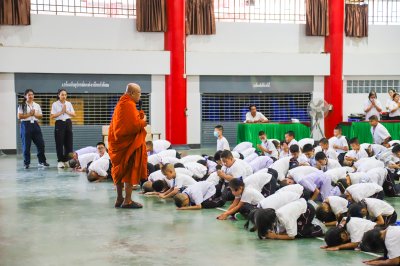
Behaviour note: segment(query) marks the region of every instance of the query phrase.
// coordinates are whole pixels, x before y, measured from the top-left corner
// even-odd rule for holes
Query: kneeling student
[[[366,217],[370,220],[376,222],[377,225],[382,226],[386,228],[387,226],[395,224],[397,220],[397,214],[392,206],[388,203],[382,200],[377,199],[373,198],[366,198],[360,202],[351,204],[349,207],[349,215],[352,217],[357,217],[362,218]]]
[[[320,204],[316,210],[316,218],[320,220],[322,222],[327,226],[336,226],[338,222],[339,222],[347,215],[349,202],[345,199],[341,197],[337,196],[329,196]]]
[[[88,170],[87,178],[89,182],[99,182],[104,181],[108,179],[111,179],[111,161],[108,159],[102,158],[92,162],[89,167]]]
[[[170,185],[170,189],[164,193],[160,194],[159,197],[164,199],[167,198],[171,198],[175,196],[180,190],[185,188],[190,185],[195,184],[196,182],[192,177],[182,174],[176,172],[174,166],[171,164],[167,164],[162,167],[162,172],[166,177],[168,180],[172,181],[172,184]]]
[[[201,181],[189,186],[181,193],[176,194],[174,197],[175,203],[178,210],[197,210],[202,208],[207,209],[221,207],[225,204],[221,197],[218,197],[216,187],[212,183],[205,181]]]

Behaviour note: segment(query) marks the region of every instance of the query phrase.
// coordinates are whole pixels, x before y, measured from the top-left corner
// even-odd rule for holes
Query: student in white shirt
[[[58,163],[58,168],[63,168],[67,167],[68,154],[73,151],[73,140],[72,125],[71,118],[76,116],[74,109],[72,105],[69,101],[66,101],[67,97],[67,91],[64,89],[60,89],[57,96],[58,100],[52,104],[50,119],[55,119],[55,138],[57,155]]]
[[[97,151],[97,147],[89,146],[82,148],[73,152],[72,156],[72,160],[73,159],[77,160],[79,157],[79,156],[90,153],[96,153]]]
[[[303,157],[303,159],[299,158],[298,160],[301,166],[302,165],[308,165],[314,167],[316,166],[315,154],[314,151],[315,151],[312,145],[310,144],[306,144],[303,146],[302,153],[299,157]],[[305,155],[305,159],[304,157]],[[305,161],[302,161],[303,160]]]
[[[167,164],[162,167],[162,172],[166,177],[166,178],[172,182],[172,183],[169,190],[164,193],[159,194],[159,197],[163,199],[170,198],[174,197],[177,193],[181,191],[181,189],[188,187],[188,186],[196,183],[196,181],[191,177],[177,172],[172,164]]]
[[[400,226],[390,226],[386,229],[376,228],[371,230],[365,233],[362,239],[361,249],[366,251],[373,252],[380,252],[384,249],[384,255],[381,257],[366,261],[363,262],[368,265],[400,265]]]
[[[277,171],[278,175],[277,179],[279,180],[277,181],[282,181],[286,176],[289,170],[290,159],[292,159],[289,157],[284,157],[274,162],[270,167],[271,168]]]
[[[352,166],[354,162],[363,158],[368,158],[368,156],[367,152],[363,149],[361,149],[360,144],[358,140],[358,138],[352,138],[350,141],[350,145],[352,149],[352,150],[346,153],[344,159],[343,164],[347,166]]]
[[[350,218],[344,218],[338,226],[330,229],[326,232],[325,237],[325,241],[327,245],[321,248],[325,249],[329,251],[348,250],[353,250],[357,248],[363,237],[366,232],[373,229],[377,224],[368,220],[356,217],[352,217]]]
[[[325,138],[322,138],[319,142],[319,146],[315,148],[315,151],[316,153],[321,151],[325,153],[328,159],[338,160],[338,156],[335,150],[331,148],[330,147],[329,140]]]
[[[370,117],[375,115],[378,119],[379,121],[380,119],[380,113],[382,112],[383,108],[381,103],[377,98],[376,92],[372,91],[369,93],[368,100],[365,102],[364,107],[364,111],[366,115],[365,118],[366,121],[369,121]]]
[[[222,198],[218,197],[216,188],[213,184],[206,181],[201,181],[194,184],[188,186],[183,192],[178,194],[174,196],[174,200],[178,210],[196,210],[204,208],[205,209],[209,209],[214,208],[221,207],[226,203]]]
[[[389,116],[391,120],[400,120],[400,95],[396,93],[393,96],[393,101],[391,101],[389,107],[389,112],[390,110]]]
[[[339,196],[330,196],[326,198],[325,198],[323,202],[320,204],[316,210],[316,218],[320,220],[322,222],[327,226],[336,226],[337,222],[342,220],[342,218],[346,216],[348,211],[348,207],[349,202],[345,199]]]
[[[88,181],[91,182],[99,182],[103,181],[107,179],[111,179],[111,162],[109,158],[100,158],[100,159],[93,161],[90,165],[88,169],[89,170],[87,176]]]
[[[214,135],[217,139],[217,151],[231,150],[230,149],[229,143],[227,140],[223,135],[223,131],[224,129],[222,125],[217,125],[214,130]]]
[[[303,149],[304,145],[309,144],[310,144],[313,148],[315,144],[315,140],[310,138],[306,138],[302,139],[298,141],[298,146],[299,144],[300,149]]]
[[[351,204],[348,209],[350,217],[356,217],[363,218],[367,217],[370,220],[376,222],[377,225],[385,227],[395,224],[397,220],[397,214],[392,206],[388,203],[382,200],[377,199],[373,198],[366,198],[360,202]]]
[[[380,123],[379,122],[377,117],[372,115],[369,119],[369,120],[371,127],[371,135],[372,133],[374,143],[377,144],[382,145],[388,148],[390,147],[389,143],[392,139],[390,134],[386,128]]]
[[[344,192],[346,199],[350,202],[359,202],[364,199],[369,197],[374,198],[383,199],[384,195],[383,194],[383,188],[380,186],[374,183],[361,183],[357,184],[354,184],[346,188]],[[338,187],[340,188],[342,192],[342,190],[341,186]]]
[[[244,123],[263,123],[268,122],[268,120],[261,112],[257,112],[256,107],[255,105],[250,105],[249,108],[249,112],[247,112],[246,117],[246,121],[245,119]]]
[[[289,147],[287,143],[285,141],[281,141],[280,144],[279,154],[279,158],[277,159],[279,159],[283,158],[288,157],[290,156]]]
[[[343,158],[343,154],[347,152],[349,149],[347,141],[345,136],[342,135],[342,128],[339,126],[337,126],[334,130],[334,136],[328,140],[333,149],[337,152],[338,156],[338,158],[339,160],[339,156]]]
[[[218,176],[223,179],[227,182],[234,178],[240,178],[245,179],[245,178],[253,173],[251,166],[242,160],[233,158],[233,156],[231,152],[227,150],[226,150],[222,152],[221,156],[221,160],[224,165],[222,169],[217,171]]]
[[[386,105],[385,106],[387,111],[390,111],[390,105],[393,101],[393,97],[396,92],[394,89],[389,89],[388,91],[389,97],[386,102]]]
[[[260,170],[263,169],[269,168],[274,162],[272,158],[268,156],[258,156],[258,157],[251,161],[249,164],[252,168],[254,173],[255,173]]]
[[[259,138],[261,142],[261,144],[258,144],[257,147],[265,156],[268,156],[273,158],[278,159],[278,152],[275,146],[272,142],[271,140],[268,140],[267,135],[264,131],[260,131],[259,134]]]
[[[289,131],[285,133],[285,140],[289,148],[293,145],[298,143],[295,138],[295,133],[293,131]]]
[[[316,168],[325,172],[329,170],[337,168],[341,168],[341,167],[340,163],[336,160],[330,159],[328,159],[325,153],[321,151],[321,152],[316,153],[315,158],[316,164]]]
[[[34,91],[30,89],[26,89],[24,93],[24,100],[18,107],[18,118],[21,122],[20,131],[22,143],[23,156],[24,160],[24,168],[27,169],[29,168],[31,161],[31,157],[30,153],[31,143],[32,142],[36,145],[38,153],[37,154],[39,166],[43,167],[47,167],[50,165],[46,162],[45,149],[45,145],[42,134],[41,129],[37,121],[42,118],[42,113],[40,105],[34,102]]]

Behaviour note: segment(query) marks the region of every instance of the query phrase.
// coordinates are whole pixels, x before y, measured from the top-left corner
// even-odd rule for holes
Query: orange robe
[[[141,119],[144,117],[144,112],[137,110],[135,102],[131,99],[129,95],[124,94],[120,99],[115,109],[109,129],[108,147],[109,151],[108,151],[112,164],[112,176],[115,184],[124,183],[129,183],[133,185],[139,184],[141,180],[145,180],[147,177],[147,154],[145,141],[146,135],[145,127],[147,123]]]

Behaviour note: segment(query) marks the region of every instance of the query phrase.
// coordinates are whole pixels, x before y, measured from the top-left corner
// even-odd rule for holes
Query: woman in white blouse
[[[388,91],[389,97],[389,99],[387,99],[386,104],[386,110],[389,111],[391,103],[393,102],[393,95],[397,92],[393,89],[389,89]]]
[[[374,115],[378,117],[378,120],[380,120],[380,114],[382,111],[382,105],[380,101],[377,98],[376,92],[372,91],[369,93],[368,100],[365,102],[364,107],[364,112],[366,113],[365,120],[369,122],[369,118]]]
[[[396,93],[394,93],[393,96],[393,101],[390,103],[389,110],[390,113],[389,114],[390,120],[400,120],[400,95]]]
[[[56,147],[58,162],[58,168],[63,168],[67,166],[68,157],[69,153],[73,153],[73,142],[72,123],[71,118],[75,116],[75,112],[73,107],[70,102],[66,101],[67,97],[67,91],[64,89],[60,89],[58,92],[58,100],[52,104],[51,114],[51,118],[56,120],[55,123],[55,137]]]

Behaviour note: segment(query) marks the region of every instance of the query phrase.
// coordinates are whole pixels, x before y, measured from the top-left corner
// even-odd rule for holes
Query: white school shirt
[[[234,158],[236,159],[240,159],[240,155],[239,152],[233,151],[231,152]]]
[[[158,170],[154,172],[149,175],[148,180],[153,183],[156,181],[161,180],[166,180],[166,177],[162,174],[161,170]]]
[[[97,173],[100,176],[105,177],[109,174],[107,174],[107,170],[109,169],[109,159],[103,158],[99,158],[101,159],[96,160],[91,163],[89,167],[89,171],[93,171]]]
[[[264,197],[261,193],[261,192],[254,188],[250,186],[251,187],[247,187],[245,186],[244,190],[240,198],[240,201],[246,203],[248,203],[252,205],[257,206],[260,201],[264,199]]]
[[[196,181],[191,177],[187,175],[176,172],[176,176],[175,179],[171,180],[173,181],[173,187],[179,188],[179,189],[183,187],[187,187],[191,185],[196,183]]]
[[[365,119],[365,121],[369,121],[369,118],[374,115],[378,117],[378,120],[380,120],[380,114],[377,110],[376,107],[372,107],[370,111],[366,112]],[[364,110],[370,106],[371,105],[371,101],[369,99],[365,101],[364,106]],[[375,99],[376,105],[382,109],[383,110],[381,102],[379,100]]]
[[[280,189],[275,192],[278,193],[279,193],[288,191],[293,192],[301,196],[303,195],[304,187],[299,184],[292,184],[280,188]]]
[[[258,172],[259,170],[268,168],[273,164],[273,160],[268,156],[258,156],[258,157],[251,161],[249,164],[252,168],[254,173]]]
[[[373,140],[375,144],[382,144],[386,138],[390,137],[390,135],[387,129],[380,123],[378,123],[376,127],[371,127],[371,129],[370,130],[373,137]]]
[[[63,108],[64,103],[63,105],[59,100],[52,104],[51,114],[55,114],[61,112]],[[59,120],[66,121],[66,120],[71,118],[71,116],[65,113],[55,118],[55,120]],[[65,101],[66,109],[66,111],[70,113],[74,112],[74,109],[72,105],[69,101]]]
[[[35,114],[42,114],[42,111],[40,105],[34,102],[30,105],[26,103],[26,113],[24,114],[28,114],[33,110],[35,110]],[[20,119],[20,121],[31,121],[32,124],[34,121],[38,121],[38,119],[34,116],[30,116],[24,119]],[[23,114],[23,110],[21,106],[19,106],[18,109],[18,114]]]
[[[185,156],[180,159],[180,163],[185,164],[191,162],[196,162],[200,160],[205,160],[205,158],[199,155],[188,155],[186,156]]]
[[[296,183],[300,182],[302,178],[308,175],[316,172],[320,172],[321,171],[316,168],[311,166],[298,166],[288,171],[288,176],[291,176]]]
[[[278,159],[278,151],[275,146],[272,142],[272,141],[267,139],[267,140],[261,142],[261,144],[262,146],[272,152],[271,153],[271,154],[265,152],[264,155],[266,156],[273,157],[277,159]]]
[[[355,162],[353,166],[356,167],[358,173],[359,172],[367,172],[372,169],[375,168],[382,168],[384,167],[384,163],[383,162],[378,160],[375,158],[371,158],[367,157],[369,158],[363,158]]]
[[[218,164],[216,162],[209,160],[207,160],[208,175],[209,174],[216,172],[217,170],[216,168]]]
[[[290,152],[288,152],[290,151],[286,152],[282,150],[281,150],[279,154],[279,159],[283,158],[290,157]]]
[[[391,111],[398,107],[398,103],[397,103],[393,101],[392,100],[389,106],[389,112],[390,110],[389,117],[391,117],[400,116],[400,108],[399,108],[394,112],[392,113]]]
[[[176,150],[164,150],[157,154],[155,154],[148,156],[148,163],[155,165],[160,164],[163,160],[165,158],[169,157],[176,158]]]
[[[348,147],[348,144],[346,139],[345,136],[340,136],[340,138],[338,138],[334,136],[329,139],[330,147],[331,145],[333,149],[333,145],[336,145],[342,147]],[[347,151],[340,149],[336,149],[334,150],[338,153],[336,154],[344,153]]]
[[[249,155],[242,160],[246,162],[249,163],[254,160],[258,157],[258,154],[257,153],[253,153]]]
[[[212,172],[206,180],[206,182],[212,183],[215,186],[219,184],[220,178],[217,173],[218,172],[213,172],[213,174]]]
[[[180,160],[178,158],[174,157],[164,157],[160,158],[160,163],[164,165],[167,164],[171,164],[175,165],[175,164],[180,162]]]
[[[177,167],[179,168],[175,168],[176,173],[178,173],[192,177],[193,177],[193,173],[189,170],[185,168]]]
[[[221,170],[227,174],[233,176],[234,178],[238,178],[242,177],[243,180],[248,176],[252,174],[253,172],[251,166],[242,160],[238,159],[235,159],[235,160],[231,167],[229,167],[223,166]]]
[[[289,149],[290,147],[291,146],[299,143],[295,140],[297,139],[292,139],[288,145]]]
[[[307,211],[307,204],[304,198],[301,198],[293,202],[287,204],[277,210],[276,212],[277,220],[278,218],[279,227],[283,227],[285,229],[286,233],[289,237],[295,237],[297,234],[297,221],[300,216]]]
[[[97,153],[97,149],[96,147],[88,146],[89,147],[85,147],[80,149],[74,152],[77,153],[78,157],[84,154],[93,153]]]
[[[256,173],[249,176],[244,180],[245,187],[252,187],[261,192],[264,186],[270,182],[272,177],[272,175],[268,173],[262,172],[258,172],[260,173]]]
[[[156,154],[160,152],[168,149],[171,145],[171,143],[169,141],[165,140],[153,140],[153,150]]]
[[[297,193],[289,191],[283,191],[279,193],[275,193],[260,201],[257,207],[259,208],[266,209],[272,209],[276,210],[286,205],[299,199],[300,195]]]
[[[218,138],[217,141],[217,151],[231,150],[230,149],[229,143],[225,137],[220,138],[222,139]]]
[[[370,183],[374,183],[380,185],[382,187],[388,173],[386,168],[373,168],[366,173],[368,179]]]
[[[250,148],[252,148],[252,143],[250,142],[242,142],[238,144],[237,144],[233,150],[231,151],[235,151],[240,153]]]
[[[381,215],[384,216],[389,216],[393,214],[395,210],[390,204],[385,201],[379,199],[371,198],[366,198],[364,200],[367,206],[368,213],[373,217],[375,218]]]
[[[289,165],[290,157],[285,157],[276,161],[269,167],[277,171],[278,173],[278,180],[281,181],[284,179],[289,170]]]
[[[241,152],[241,153],[243,156],[245,158],[249,156],[250,156],[250,155],[255,153],[255,148],[251,147],[247,149]]]
[[[78,159],[81,169],[86,169],[86,168],[88,164],[96,159],[98,155],[97,153],[87,153],[89,154],[84,154],[78,157]]]
[[[246,121],[243,122],[246,123],[248,121],[252,122],[260,120],[260,119],[267,120],[267,118],[260,112],[256,112],[256,115],[253,117],[251,113],[252,112],[247,112],[246,115]]]
[[[211,183],[204,181],[202,181],[188,186],[182,193],[186,193],[189,197],[190,201],[196,205],[201,205],[201,203],[215,195],[216,191],[216,190],[215,186]]]
[[[373,183],[361,183],[357,184],[354,184],[348,187],[347,186],[346,192],[350,194],[355,202],[359,202],[362,200],[382,191],[383,189],[382,187],[377,184]]]
[[[390,110],[390,106],[392,102],[394,102],[390,97],[388,100],[387,98],[386,104],[387,105],[385,105],[387,110]]]
[[[342,167],[338,161],[333,159],[328,159],[327,165],[324,167],[326,170],[326,171],[338,168],[341,168]]]
[[[352,243],[356,243],[361,242],[361,241],[363,237],[366,232],[372,230],[376,225],[377,224],[369,220],[356,217],[353,217],[349,219],[351,220],[346,224],[346,231],[349,233],[350,237]]]
[[[108,159],[109,161],[110,158],[108,153],[106,152],[103,154],[104,155],[100,157],[100,155],[98,152],[97,155],[93,161],[100,159]]]
[[[351,150],[346,153],[345,157],[354,158],[357,160],[364,158],[368,158],[368,155],[366,151],[360,147],[359,151]]]
[[[349,167],[339,167],[341,168],[337,168],[331,169],[325,172],[325,176],[326,175],[330,177],[332,182],[336,184],[339,179],[346,178],[347,173],[351,173],[355,170],[353,168]]]
[[[184,165],[186,169],[187,169],[193,173],[193,177],[198,178],[203,178],[207,173],[207,167],[199,163],[195,162],[189,162]]]
[[[302,148],[307,144],[311,144],[313,147],[315,142],[314,139],[309,138],[305,138],[303,139],[302,139],[298,141],[298,146],[299,144],[300,149],[304,149]]]
[[[378,158],[379,158],[380,155],[384,153],[389,149],[385,147],[384,146],[379,144],[374,144],[364,143],[360,145],[362,149],[366,149],[364,150],[371,148],[373,152],[375,157]]]
[[[155,154],[148,156],[147,160],[149,161],[147,162],[153,165],[157,165],[161,163],[161,159],[159,155],[158,154]]]
[[[400,226],[389,226],[387,229],[386,233],[385,242],[385,246],[388,252],[387,256],[388,256],[389,259],[392,259],[400,257]]]
[[[327,198],[331,209],[334,214],[337,215],[343,214],[347,212],[348,210],[347,205],[348,207],[348,201],[345,199],[341,197],[337,196],[328,196]]]
[[[317,146],[319,147],[316,147],[314,151],[316,155],[317,152],[321,152],[321,151],[326,155],[328,159],[338,160],[337,153],[334,149],[330,148],[327,150],[323,150],[321,146]]]
[[[310,158],[309,158],[303,154],[300,154],[297,159],[297,160],[299,163],[300,164],[307,164],[311,166],[315,166],[316,162],[315,163],[315,159],[314,157]]]

